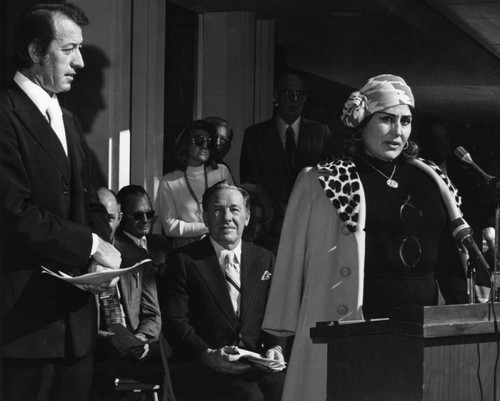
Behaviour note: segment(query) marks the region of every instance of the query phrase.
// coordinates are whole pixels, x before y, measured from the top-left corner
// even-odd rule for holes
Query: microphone
[[[471,155],[464,147],[460,146],[455,149],[455,155],[461,160],[466,163],[470,165],[483,177],[487,184],[491,185],[495,188],[498,188],[498,179],[495,177],[486,173],[473,161]]]
[[[479,249],[477,245],[472,237],[472,230],[466,221],[462,218],[457,218],[451,222],[451,228],[452,234],[457,243],[467,250],[469,254],[476,256],[481,266],[488,271],[489,270],[489,266],[482,253]]]

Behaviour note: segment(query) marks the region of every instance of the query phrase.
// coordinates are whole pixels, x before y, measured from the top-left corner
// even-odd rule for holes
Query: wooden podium
[[[495,329],[491,305],[485,304],[428,307],[412,306],[395,311],[391,318],[367,321],[333,322],[319,322],[310,332],[313,343],[328,343],[327,401],[500,401],[500,334]],[[496,318],[500,320],[500,303],[495,303]],[[497,396],[494,400],[494,388]]]

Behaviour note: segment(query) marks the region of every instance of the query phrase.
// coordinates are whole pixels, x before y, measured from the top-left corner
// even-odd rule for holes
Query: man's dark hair
[[[142,197],[146,196],[150,203],[151,203],[150,197],[149,196],[145,189],[141,186],[137,185],[128,185],[121,188],[117,195],[117,198],[119,203],[123,208],[127,201],[130,197]]]
[[[292,76],[298,78],[302,83],[305,89],[305,87],[306,87],[304,78],[299,74],[296,72],[287,70],[278,75],[276,80],[275,81],[275,91],[279,90],[283,87],[285,83],[287,78]]]
[[[245,207],[248,213],[250,210],[250,195],[245,189],[238,186],[229,184],[227,180],[223,180],[218,182],[212,186],[206,189],[203,195],[202,200],[202,204],[204,212],[208,211],[208,207],[213,194],[219,191],[226,190],[234,190],[238,191],[242,194],[244,202]]]
[[[80,27],[87,25],[89,21],[84,11],[75,5],[70,3],[52,3],[50,4],[39,4],[30,8],[22,14],[16,25],[15,32],[15,38],[14,61],[16,68],[20,70],[28,68],[33,64],[29,54],[29,47],[30,43],[35,43],[39,54],[46,54],[48,46],[55,38],[55,15],[60,14],[72,20]]]

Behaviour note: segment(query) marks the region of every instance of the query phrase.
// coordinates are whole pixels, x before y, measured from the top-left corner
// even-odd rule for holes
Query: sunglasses
[[[197,135],[193,137],[192,136],[191,141],[192,143],[197,146],[209,145],[212,143],[212,139],[209,137],[208,137],[201,135]]]
[[[149,220],[152,219],[155,215],[155,211],[153,210],[151,211],[143,212],[137,211],[139,212],[129,213],[124,213],[130,216],[135,220],[138,221],[144,218],[144,215],[148,221]]]

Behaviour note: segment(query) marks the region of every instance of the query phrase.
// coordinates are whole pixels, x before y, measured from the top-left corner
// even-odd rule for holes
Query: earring
[[[353,132],[352,136],[352,140],[356,142],[360,142],[362,138],[361,135],[361,131],[357,130],[358,131]],[[359,134],[359,136],[355,135],[358,134]]]
[[[409,142],[407,141],[404,146],[403,149],[404,150],[408,149],[409,145]]]

